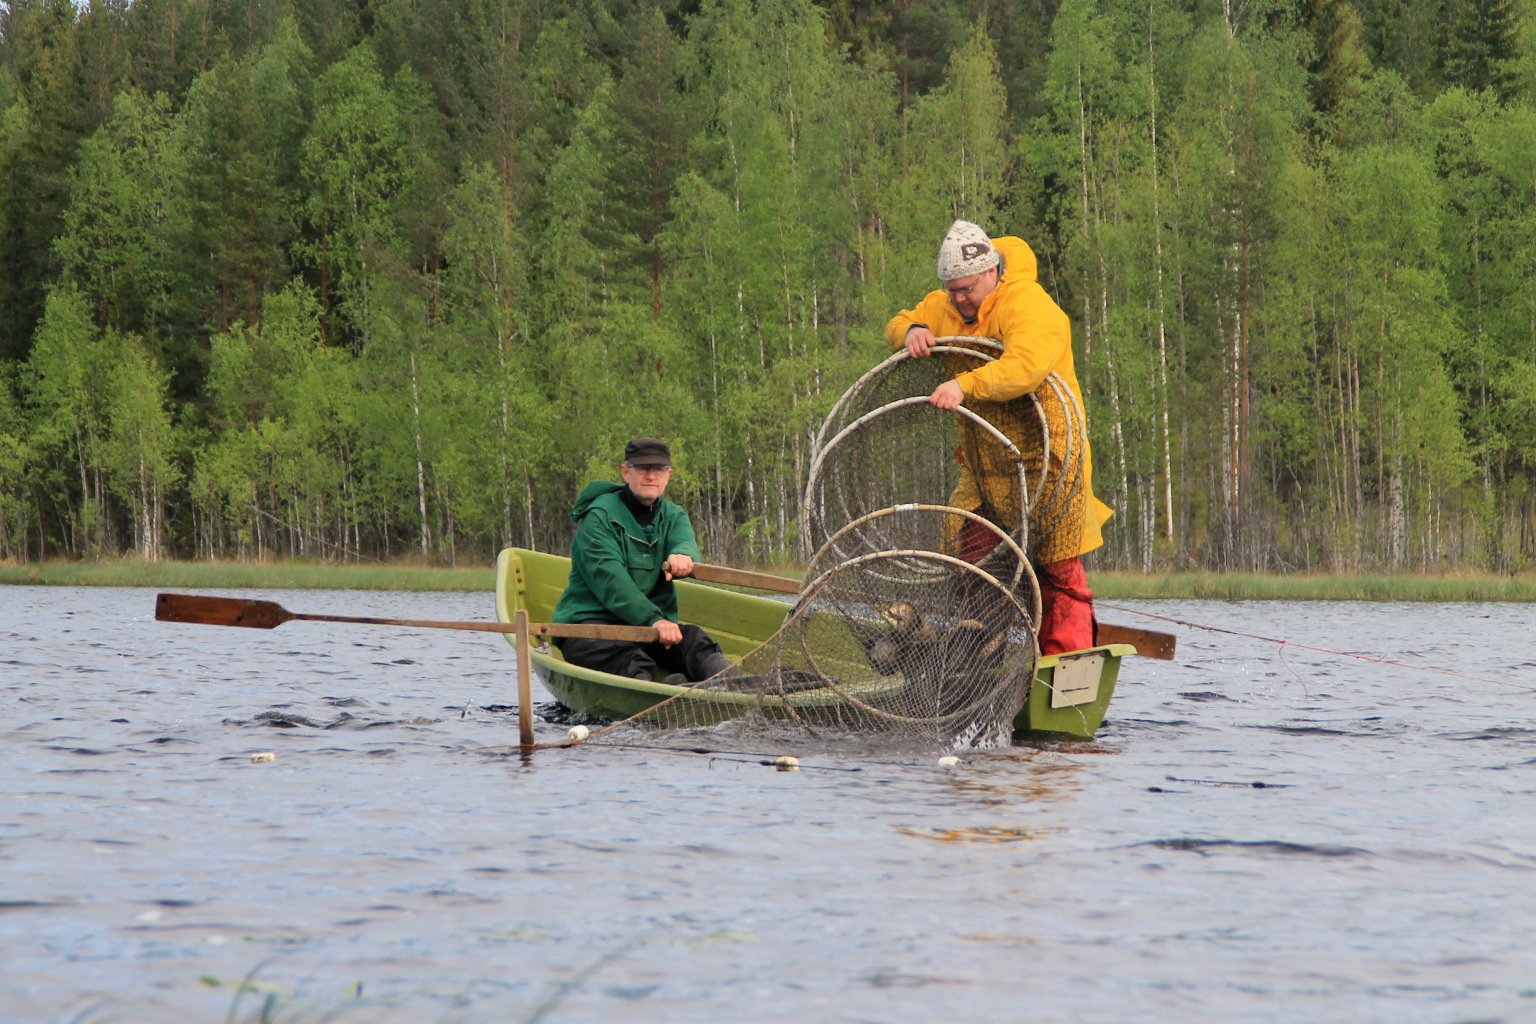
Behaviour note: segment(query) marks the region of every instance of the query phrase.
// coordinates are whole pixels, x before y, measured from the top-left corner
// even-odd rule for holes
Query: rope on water
[[[1141,616],[1194,629],[1251,639],[1279,645],[1282,660],[1287,647],[1433,674],[1469,681],[1501,686],[1524,692],[1536,692],[1536,686],[1435,667],[1409,663],[1377,655],[1363,654],[1307,644],[1287,638],[1277,638],[1154,613],[1139,609],[1096,602],[1098,607]]]

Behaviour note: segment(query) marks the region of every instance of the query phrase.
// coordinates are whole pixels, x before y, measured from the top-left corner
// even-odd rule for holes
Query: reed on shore
[[[1349,600],[1419,602],[1536,602],[1536,573],[1516,575],[1468,574],[1427,575],[1407,572],[1399,574],[1258,574],[1193,572],[1141,573],[1119,572],[1089,572],[1089,582],[1098,597],[1105,600],[1143,598],[1246,600]]]
[[[405,563],[358,565],[300,561],[260,562],[146,561],[128,558],[94,561],[53,561],[0,564],[0,585],[128,586],[162,589],[329,589],[490,592],[495,588],[494,566],[436,567]],[[1195,572],[1133,572],[1090,571],[1090,583],[1100,600],[1147,598],[1241,600],[1350,600],[1427,602],[1536,601],[1536,571],[1515,575],[1473,574],[1250,574]],[[772,571],[798,577],[799,569],[774,567]]]

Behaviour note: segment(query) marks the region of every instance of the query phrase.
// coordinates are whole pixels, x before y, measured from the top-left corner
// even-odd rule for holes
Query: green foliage
[[[1321,120],[1328,120],[1359,91],[1362,76],[1370,69],[1363,43],[1364,28],[1355,5],[1347,0],[1309,0],[1304,15],[1312,40],[1312,55],[1307,67],[1311,77],[1310,99]]]
[[[169,374],[161,369],[153,353],[131,336],[117,345],[106,410],[108,429],[102,448],[108,486],[131,512],[133,547],[142,557],[153,562],[166,553],[166,507],[168,499],[183,477],[177,459],[177,440],[168,405]]]
[[[25,433],[26,427],[25,414],[16,395],[15,368],[7,364],[0,365],[0,404],[0,560],[20,559],[27,554],[30,524],[27,513],[27,492],[32,474],[31,449]]]
[[[189,219],[182,242],[186,253],[206,254],[202,268],[189,268],[186,301],[196,302],[195,316],[204,326],[224,330],[235,320],[255,321],[263,299],[281,288],[291,273],[288,258],[300,221],[299,153],[313,100],[313,59],[290,18],[277,23],[270,43],[238,59],[222,60],[193,81],[179,115],[185,133]]]
[[[903,162],[903,178],[916,216],[912,241],[919,251],[932,248],[932,237],[942,237],[950,219],[961,218],[985,225],[999,223],[1005,185],[1009,176],[1009,155],[1006,140],[1006,95],[995,53],[989,40],[977,31],[951,57],[939,86],[919,99],[912,111]]]
[[[78,289],[91,306],[101,327],[163,336],[171,332],[172,307],[184,292],[183,278],[178,273],[178,243],[186,237],[186,207],[182,199],[184,148],[173,125],[168,98],[163,93],[152,100],[133,90],[119,94],[111,119],[83,143],[70,177],[70,199],[54,249],[63,280]]]
[[[377,280],[387,262],[398,254],[401,232],[396,201],[410,179],[411,167],[406,161],[403,120],[370,48],[362,43],[326,71],[317,85],[314,118],[302,145],[302,180],[308,195],[303,209],[314,234],[301,248],[318,274],[327,337],[347,340],[360,352],[376,326],[372,301]]]
[[[1519,7],[1516,0],[1447,0],[1443,9],[1442,35],[1443,43],[1439,57],[1445,84],[1475,91],[1489,90],[1502,98],[1508,98],[1513,90],[1512,66],[1516,53]]]
[[[1416,94],[1431,95],[1441,84],[1438,63],[1442,40],[1439,18],[1442,5],[1438,0],[1370,0],[1359,5],[1368,53],[1377,67],[1394,69]]]
[[[0,558],[98,554],[485,560],[503,543],[563,547],[572,495],[591,476],[612,476],[625,438],[656,432],[675,443],[674,495],[688,502],[713,558],[795,558],[797,508],[818,420],[848,383],[886,352],[879,328],[932,287],[934,244],[957,215],[1026,239],[1040,257],[1039,279],[1072,318],[1077,369],[1089,403],[1098,492],[1117,510],[1100,561],[1117,566],[1518,568],[1536,561],[1536,248],[1536,7],[1513,0],[1262,0],[1229,6],[1124,1],[720,0],[539,5],[520,0],[312,0],[246,6],[197,0],[94,4],[36,0],[0,17]]]
[[[0,277],[0,358],[24,359],[43,310],[45,296],[57,273],[49,254],[69,195],[69,178],[80,142],[108,118],[123,66],[100,49],[111,42],[111,31],[103,32],[105,12],[83,20],[71,0],[44,0],[12,11],[5,25],[7,75],[14,83],[16,99],[5,112],[0,135],[0,181],[7,182],[0,199],[5,205],[5,234],[0,240],[0,265],[7,269]],[[92,50],[104,59],[93,64]]]
[[[111,338],[104,337],[92,322],[85,296],[66,285],[51,293],[21,380],[31,409],[29,445],[43,467],[41,482],[43,491],[64,496],[67,511],[59,518],[61,548],[75,554],[99,554],[111,550],[112,538],[106,512],[102,447],[108,431],[107,404],[113,391]]]

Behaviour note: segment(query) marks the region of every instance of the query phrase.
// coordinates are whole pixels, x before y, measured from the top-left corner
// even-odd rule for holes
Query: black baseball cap
[[[625,448],[624,462],[633,467],[671,466],[670,449],[666,443],[656,438],[640,438],[630,441]]]

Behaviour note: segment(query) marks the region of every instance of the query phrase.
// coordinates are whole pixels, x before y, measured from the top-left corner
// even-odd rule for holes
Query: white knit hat
[[[956,219],[949,229],[940,247],[937,262],[938,278],[944,282],[981,273],[997,265],[1000,260],[1000,255],[992,244],[985,230],[973,223]]]

